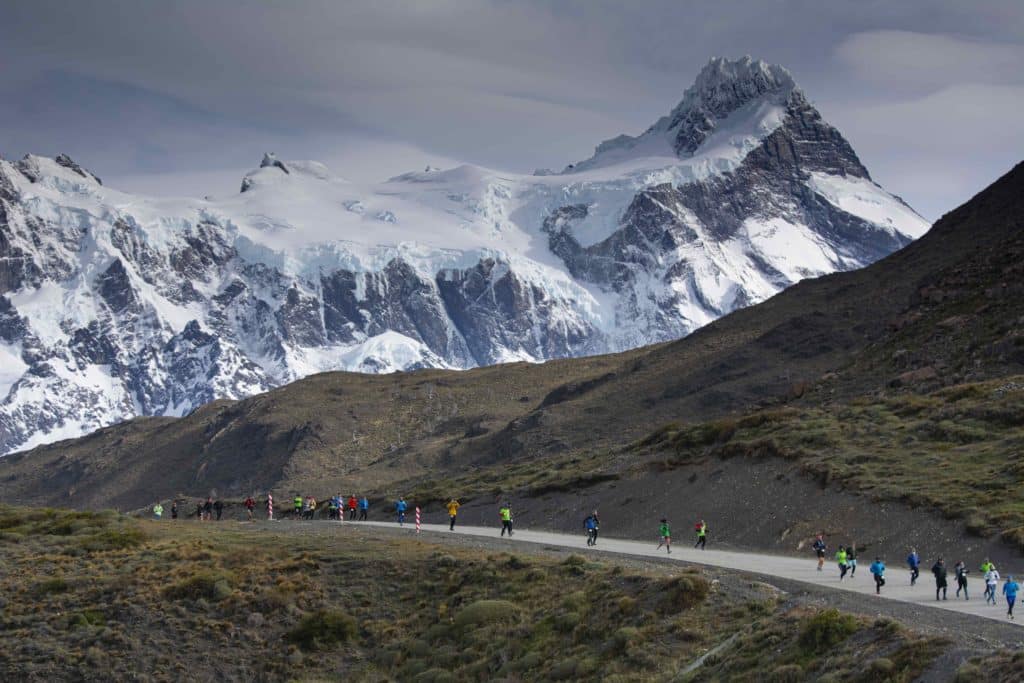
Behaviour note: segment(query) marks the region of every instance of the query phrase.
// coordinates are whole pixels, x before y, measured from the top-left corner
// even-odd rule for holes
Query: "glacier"
[[[901,200],[874,183],[845,138],[822,118],[784,68],[748,58],[712,59],[673,110],[637,137],[621,135],[598,145],[593,156],[556,172],[523,175],[467,165],[406,173],[373,185],[353,184],[318,162],[283,160],[269,153],[243,178],[237,195],[212,199],[147,197],[118,192],[66,155],[0,162],[0,453],[18,451],[142,415],[180,416],[215,398],[239,399],[320,371],[394,372],[428,367],[460,369],[495,363],[543,360],[617,351],[679,337],[733,310],[765,299],[801,279],[861,267],[920,237],[930,225]]]

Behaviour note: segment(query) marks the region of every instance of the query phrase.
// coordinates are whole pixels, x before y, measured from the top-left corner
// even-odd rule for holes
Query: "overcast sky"
[[[826,118],[845,134],[876,180],[932,219],[968,198],[1024,156],[1024,1],[755,1],[431,0],[346,2],[104,1],[0,0],[0,153],[7,157],[65,152],[120,189],[165,194],[220,194],[237,191],[241,176],[270,149],[283,158],[312,158],[327,162],[337,174],[357,180],[376,180],[429,163],[471,162],[515,172],[562,165],[589,156],[597,142],[624,132],[637,134],[674,106],[709,57],[750,55],[786,66]]]

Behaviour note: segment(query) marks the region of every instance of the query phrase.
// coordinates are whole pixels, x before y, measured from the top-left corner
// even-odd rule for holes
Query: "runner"
[[[210,521],[212,520],[213,501],[211,496],[206,501],[203,506],[203,515],[205,520]]]
[[[876,587],[876,594],[880,594],[880,588],[885,585],[885,577],[884,579],[885,566],[883,562],[876,556],[874,563],[869,568],[870,573],[874,576]]]
[[[844,579],[848,569],[848,561],[847,552],[844,546],[840,545],[835,555],[836,562],[840,571],[840,582]]]
[[[907,558],[907,563],[910,569],[911,575],[911,586],[914,586],[919,575],[919,570],[920,560],[916,549],[912,549]]]
[[[357,497],[353,494],[348,498],[348,504],[349,520],[355,520],[358,504]],[[340,501],[340,493],[339,495],[339,503]]]
[[[367,520],[368,516],[368,512],[369,502],[365,495],[359,501],[359,521]]]
[[[816,538],[812,545],[817,557],[817,571],[822,571],[825,559],[826,545],[821,534],[819,534]]]
[[[311,497],[307,496],[301,499],[301,504],[300,509],[301,519],[305,520],[309,519],[310,502],[310,498]]]
[[[395,504],[395,508],[397,516],[397,520],[400,526],[404,525],[404,520],[406,511],[408,507],[404,497],[400,497],[398,501]]]
[[[503,537],[507,529],[509,537],[513,534],[512,527],[513,521],[511,507],[509,502],[506,502],[503,507],[499,511],[499,515],[502,523],[501,536]]]
[[[223,502],[218,498],[214,503],[213,507],[215,511],[216,515],[216,520],[220,522],[224,508]]]
[[[596,509],[590,514],[593,518],[594,522],[594,527],[592,531],[592,537],[593,541],[590,545],[596,545],[597,540],[599,532],[600,522],[598,512]]]
[[[178,505],[176,500],[172,501],[171,514],[172,520],[178,519]]]
[[[702,518],[695,526],[697,538],[694,548],[700,547],[703,551],[706,545],[707,529],[707,525]]]
[[[340,519],[339,495],[333,495],[328,502],[328,516],[329,520],[336,520]]]
[[[964,562],[962,560],[957,562],[954,568],[955,572],[955,576],[957,583],[956,597],[959,597],[961,590],[963,591],[965,600],[969,600],[968,593],[968,582],[967,578],[968,570]]]
[[[671,553],[671,535],[670,526],[666,518],[661,518],[660,523],[659,532],[661,540],[656,548],[659,549],[664,545],[667,549],[667,553]]]
[[[153,507],[152,512],[153,510],[154,519],[159,521],[162,517],[163,511],[163,507],[160,502],[156,502]]]
[[[308,496],[308,503],[307,520],[314,520],[317,508],[317,502],[314,496]]]
[[[248,521],[253,522],[254,520],[254,509],[256,504],[255,501],[251,495],[248,495],[244,502],[244,505],[246,509]]]
[[[1008,575],[1006,581],[1003,586],[1002,591],[1006,598],[1008,609],[1007,615],[1009,619],[1014,620],[1013,610],[1017,593],[1019,590],[1019,586],[1013,579],[1013,575]]]
[[[294,514],[296,519],[300,519],[303,509],[303,500],[302,495],[296,494],[293,501],[294,507]]]
[[[947,568],[940,556],[932,568],[932,572],[935,577],[936,583],[936,600],[940,599],[939,595],[941,590],[942,600],[946,600],[947,584]]]
[[[983,579],[987,579],[986,578],[989,571],[995,569],[995,565],[987,557],[980,567],[981,574]],[[986,586],[984,594],[986,601],[988,600],[989,592],[988,584],[986,580]]]
[[[846,547],[847,561],[850,572],[850,577],[854,578],[857,565],[856,554],[856,544],[854,543]]]
[[[446,505],[446,506],[450,520],[450,530],[453,531],[456,523],[457,512],[461,504],[453,497]]]
[[[596,544],[596,537],[597,521],[592,513],[584,519],[583,525],[587,534],[587,545],[592,546]]]
[[[995,606],[996,602],[996,590],[1000,577],[999,573],[994,564],[989,561],[988,566],[991,568],[985,573],[986,591],[986,604],[990,603]]]

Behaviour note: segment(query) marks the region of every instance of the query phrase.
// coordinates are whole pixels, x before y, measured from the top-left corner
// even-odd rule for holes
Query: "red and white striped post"
[[[273,499],[272,495],[268,492],[267,499],[267,508],[268,520],[273,520]]]
[[[421,527],[421,511],[418,505],[415,509],[415,521],[416,533],[419,534]]]

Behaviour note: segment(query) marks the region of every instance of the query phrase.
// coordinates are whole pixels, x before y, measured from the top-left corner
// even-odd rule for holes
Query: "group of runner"
[[[328,519],[336,521],[353,520],[368,520],[369,500],[365,495],[358,498],[352,493],[347,499],[340,493],[329,498],[325,506]],[[294,517],[310,521],[316,517],[318,510],[318,503],[314,496],[302,496],[297,493],[293,499],[293,509]]]
[[[985,603],[995,605],[997,601],[997,591],[1001,577],[994,564],[987,557],[980,569],[985,582]],[[839,569],[841,582],[849,571],[851,577],[855,575],[857,548],[855,542],[846,546],[840,545],[835,555],[835,560]],[[947,600],[948,582],[948,569],[944,560],[940,555],[931,568],[935,582],[936,600]],[[954,575],[957,585],[954,597],[959,598],[962,592],[964,600],[969,600],[968,585],[969,570],[964,560],[959,560],[953,567]],[[1004,579],[1001,592],[1006,600],[1008,610],[1007,615],[1009,619],[1015,619],[1013,611],[1020,587],[1011,574]],[[876,594],[880,594],[882,588],[886,583],[886,565],[880,557],[876,557],[869,569],[875,582]],[[915,586],[920,575],[921,560],[916,548],[911,548],[906,560],[909,571],[910,586]],[[822,571],[827,548],[823,536],[819,534],[811,545],[816,554],[818,571]]]
[[[667,554],[671,554],[671,531],[670,524],[666,518],[660,519],[659,532],[660,541],[656,549],[666,548]],[[701,519],[694,524],[694,531],[696,538],[694,548],[706,549],[708,526],[705,520]]]
[[[198,500],[193,515],[198,521],[208,521],[213,520],[215,514],[217,522],[221,519],[225,506],[221,500],[208,497],[205,502],[202,500]],[[159,520],[163,518],[164,508],[160,502],[156,502],[152,508],[152,512],[154,519]],[[179,518],[179,510],[178,501],[174,500],[171,504],[170,515],[171,513],[171,519],[175,520]]]
[[[351,520],[368,520],[369,500],[364,496],[358,498],[353,494],[346,499],[339,493],[329,500],[326,507],[329,519],[341,521],[347,518]],[[834,556],[841,581],[856,574],[858,549],[856,542],[839,546]],[[985,581],[985,604],[996,604],[1000,575],[994,564],[987,558],[980,568]],[[935,580],[936,600],[947,600],[948,580],[948,569],[942,557],[938,557],[931,570]],[[195,516],[200,520],[221,519],[224,503],[211,497],[197,502]],[[294,518],[313,519],[317,510],[317,500],[312,496],[296,495],[293,500]],[[969,570],[964,560],[959,560],[953,569],[957,586],[954,597],[968,599],[968,578]],[[1011,574],[1005,578],[1001,591],[1008,606],[1007,617],[1014,620],[1013,610],[1020,587]],[[598,512],[594,509],[583,521],[588,546],[596,546],[600,525]],[[502,536],[513,536],[513,517],[511,503],[507,501],[498,510]],[[886,565],[880,557],[876,557],[868,569],[874,579],[877,595],[886,583]],[[671,553],[672,532],[667,517],[660,519],[658,551],[664,546],[667,553]],[[910,585],[915,586],[919,577],[921,561],[916,549],[912,548],[906,560],[910,573]],[[810,546],[817,556],[817,571],[823,571],[827,550],[823,535],[818,534]],[[694,548],[706,549],[708,525],[701,519],[694,524],[695,541]],[[449,516],[449,529],[454,530],[461,503],[453,497],[445,506]],[[398,524],[403,526],[409,506],[402,496],[393,504]],[[253,521],[256,502],[251,495],[244,502],[249,521]],[[267,494],[267,518],[273,520],[273,496]],[[152,508],[154,518],[162,519],[163,506],[158,502]],[[178,502],[173,500],[171,510],[172,519],[178,519]]]

